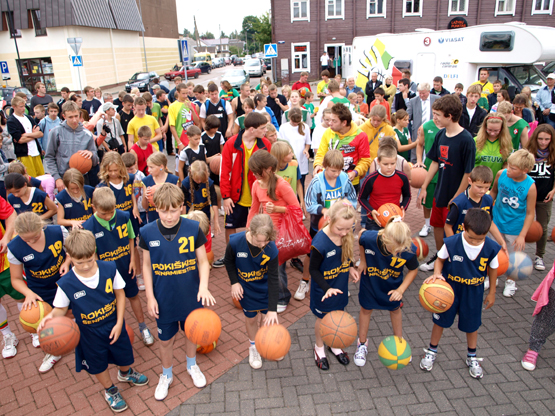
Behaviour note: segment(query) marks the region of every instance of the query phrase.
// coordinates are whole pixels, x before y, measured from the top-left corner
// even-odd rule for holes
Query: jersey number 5
[[[484,271],[486,270],[487,264],[488,259],[486,258],[481,258],[480,261],[480,265],[479,269],[480,271]]]

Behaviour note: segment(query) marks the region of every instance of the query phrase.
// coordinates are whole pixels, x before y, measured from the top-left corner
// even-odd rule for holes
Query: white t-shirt
[[[468,109],[470,108],[466,107],[466,110],[469,116],[469,120],[473,120],[472,119],[476,111],[476,107],[472,108],[474,109]]]
[[[281,125],[278,135],[280,139],[287,141],[292,147],[299,164],[300,171],[302,175],[308,174],[308,160],[306,156],[303,152],[306,144],[311,145],[310,132],[310,127],[304,122],[304,136],[298,133],[299,126],[292,126],[290,122]]]
[[[70,300],[62,289],[58,286],[56,294],[53,302],[53,306],[59,308],[64,308],[70,306]],[[79,281],[89,288],[92,289],[96,289],[99,283],[99,269],[97,268],[96,274],[89,278],[82,277],[75,272],[75,268],[72,269]],[[113,289],[125,289],[125,282],[117,270],[114,278],[113,285]]]
[[[14,257],[12,252],[8,249],[7,256],[10,263],[10,264],[17,265],[21,265],[22,263]],[[69,234],[68,230],[63,226],[60,226],[62,231],[63,237],[63,244],[65,244],[65,241]],[[48,249],[45,244],[45,250]]]
[[[321,124],[318,124],[314,129],[312,135],[312,141],[311,148],[317,150],[319,147],[322,138],[324,133],[328,128],[329,127],[325,127]]]
[[[326,54],[321,56],[320,61],[322,66],[327,66],[329,62],[329,56]]]
[[[324,98],[324,99],[321,104],[320,104],[318,113],[315,115],[314,120],[316,125],[321,125],[322,121],[323,110],[327,108],[329,103],[334,97],[330,95],[329,95]]]
[[[470,245],[464,237],[464,231],[462,241],[466,256],[472,261],[474,261],[480,253],[483,247],[484,243],[477,246]],[[444,244],[438,253],[437,252],[438,257],[444,260],[448,258],[449,256],[447,249]],[[494,268],[498,268],[499,264],[498,260],[498,256],[494,256],[496,257],[490,262],[489,267]]]
[[[18,116],[15,114],[13,114],[17,120],[21,123],[25,130],[25,133],[29,134],[33,133],[33,127],[31,121],[25,116]],[[33,141],[27,142],[28,152],[28,156],[39,156],[39,153],[37,145],[35,140],[31,140]]]
[[[204,104],[200,106],[200,112],[199,116],[204,119],[207,117],[206,112],[206,104]],[[231,106],[229,102],[225,102],[225,110],[227,115],[233,114],[233,111]],[[222,98],[219,98],[219,100],[217,104],[211,103],[214,105],[220,106]]]

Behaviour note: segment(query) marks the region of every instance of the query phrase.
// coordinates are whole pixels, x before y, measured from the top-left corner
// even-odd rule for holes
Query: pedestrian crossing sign
[[[82,67],[83,65],[83,63],[82,56],[78,55],[76,56],[71,56],[72,61],[72,65],[75,67]]]
[[[265,58],[274,58],[278,56],[277,51],[277,44],[265,44],[264,46],[264,50]]]

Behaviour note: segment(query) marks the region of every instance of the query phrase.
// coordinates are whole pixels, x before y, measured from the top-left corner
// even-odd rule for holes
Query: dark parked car
[[[243,63],[243,58],[236,58],[233,63],[235,65],[233,66],[238,66],[243,65],[244,61]]]
[[[211,65],[207,62],[197,62],[193,67],[201,70],[201,73],[210,73],[212,69]]]
[[[6,87],[4,88],[0,87],[0,109],[4,110],[6,115],[7,116],[11,115],[12,111],[11,102],[12,98],[16,96],[14,95],[19,92],[26,93],[28,104],[33,96],[27,88],[23,87]]]
[[[266,69],[269,70],[271,69],[271,63],[272,59],[270,58],[264,58],[263,60],[266,66]]]
[[[142,92],[148,91],[150,86],[154,85],[152,81],[156,78],[160,78],[159,77],[156,72],[137,72],[130,78],[128,82],[125,86],[125,90],[129,93],[133,88],[138,88]]]

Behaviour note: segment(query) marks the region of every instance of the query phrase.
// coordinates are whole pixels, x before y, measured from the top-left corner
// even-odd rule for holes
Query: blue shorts
[[[367,310],[383,310],[394,311],[400,308],[401,301],[389,301],[390,295],[387,294],[380,291],[376,292],[371,286],[370,277],[366,275],[362,275],[360,280],[359,301],[361,307]],[[398,284],[391,284],[391,290],[397,289],[402,283],[403,279],[397,279],[399,280]]]
[[[453,282],[446,279],[453,289],[455,295],[454,302],[450,309],[440,314],[433,313],[433,322],[443,328],[447,328],[451,327],[457,314],[459,315],[458,329],[463,332],[468,333],[472,333],[478,330],[481,325],[481,317],[483,305],[484,285],[472,286]]]
[[[158,336],[161,341],[168,341],[172,339],[176,335],[180,328],[183,332],[184,328],[185,321],[178,321],[167,323],[161,323],[157,321]]]
[[[225,216],[225,220],[224,221],[226,229],[233,229],[242,228],[246,227],[248,215],[250,208],[251,207],[247,207],[237,204],[233,208],[233,212],[230,214]]]
[[[248,318],[252,318],[256,317],[258,313],[267,314],[268,310],[266,309],[262,310],[248,311],[244,309],[243,310],[244,315]]]
[[[119,366],[129,366],[134,363],[133,350],[124,322],[119,338],[114,344],[110,345],[109,336],[113,328],[112,324],[97,328],[84,328],[80,325],[81,335],[80,342],[75,350],[76,368],[77,373],[84,369],[84,370],[93,375],[101,373],[107,369],[109,364],[115,364]]]
[[[137,278],[132,278],[131,275],[127,272],[123,273],[119,272],[125,282],[124,292],[127,299],[128,298],[132,298],[138,295],[139,291],[137,282]]]
[[[322,319],[324,318],[326,314],[331,312],[333,311],[321,311],[315,308],[316,307],[311,307],[311,310],[312,312],[317,318]],[[345,309],[339,309],[338,310],[342,311]]]

